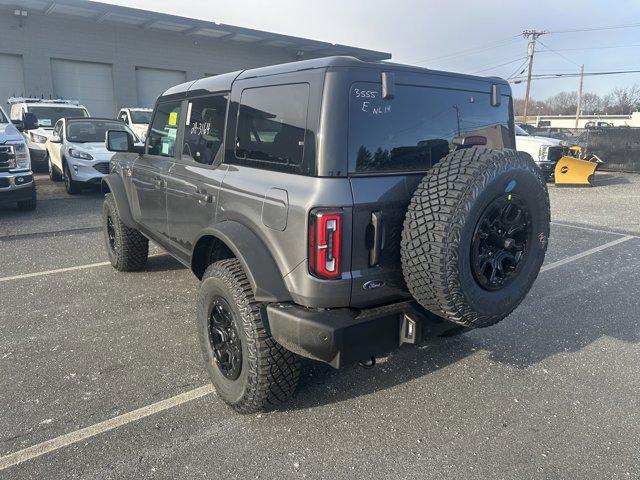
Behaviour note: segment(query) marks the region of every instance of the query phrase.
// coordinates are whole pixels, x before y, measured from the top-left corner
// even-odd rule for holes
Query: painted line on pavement
[[[198,399],[213,392],[213,386],[209,384],[200,387],[115,417],[99,423],[77,430],[4,456],[0,458],[0,471],[84,440],[127,424]]]
[[[602,245],[582,252],[577,254],[555,262],[545,265],[541,268],[540,272],[544,272],[567,264],[601,251],[624,242],[637,238],[633,236],[625,236],[615,240]]]
[[[82,270],[104,266],[111,265],[111,263],[107,261],[108,262],[101,262],[57,269],[23,274],[14,275],[12,276],[0,277],[0,283],[5,282],[17,280],[61,273],[72,271]],[[167,255],[164,253],[160,253],[156,254],[149,255],[148,259],[149,258]]]

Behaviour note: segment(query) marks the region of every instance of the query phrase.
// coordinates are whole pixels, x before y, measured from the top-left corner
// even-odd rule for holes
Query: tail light
[[[342,212],[334,209],[315,209],[311,211],[309,225],[309,270],[311,274],[319,278],[328,279],[335,279],[341,277],[341,257],[342,243],[341,239],[342,221]]]

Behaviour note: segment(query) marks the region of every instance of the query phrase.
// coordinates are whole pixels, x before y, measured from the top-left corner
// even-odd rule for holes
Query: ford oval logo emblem
[[[365,283],[362,288],[365,290],[370,290],[380,288],[384,286],[385,282],[381,280],[372,280]]]

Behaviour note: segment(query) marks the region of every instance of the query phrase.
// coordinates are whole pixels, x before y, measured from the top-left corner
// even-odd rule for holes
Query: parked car
[[[108,130],[128,132],[135,141],[139,141],[129,127],[118,121],[110,119],[90,118],[80,117],[78,118],[62,118],[57,121],[50,136],[45,145],[47,152],[49,177],[53,181],[64,181],[66,190],[70,194],[78,194],[85,185],[99,185],[103,176],[109,173],[109,161],[113,155],[105,146],[105,135]]]
[[[14,97],[7,99],[11,107],[11,120],[23,121],[28,118],[37,122],[37,127],[23,132],[34,166],[40,170],[45,168],[47,163],[45,143],[50,136],[54,126],[58,120],[64,117],[90,117],[88,110],[76,100],[27,98]]]
[[[22,121],[11,122],[4,110],[0,106],[0,205],[15,204],[22,210],[32,210],[36,208],[37,200],[35,184],[31,164],[29,152],[21,132],[23,125]]]
[[[529,153],[548,181],[553,179],[555,168],[557,163],[563,156],[568,154],[569,146],[565,141],[548,137],[536,136],[531,135],[519,126],[515,125],[516,143],[516,150]]]
[[[506,81],[383,63],[369,63],[346,57],[329,57],[220,75],[173,87],[158,98],[145,147],[135,146],[130,132],[107,131],[107,147],[116,153],[111,161],[111,173],[104,178],[103,230],[110,263],[120,272],[143,269],[148,258],[148,238],[155,241],[202,279],[197,302],[198,335],[207,370],[219,396],[240,413],[253,412],[280,404],[293,395],[299,376],[301,356],[338,368],[357,361],[373,364],[376,356],[405,344],[417,344],[438,322],[449,332],[490,326],[504,319],[526,296],[544,260],[549,230],[549,201],[545,181],[530,156],[515,151],[511,89]]]
[[[614,125],[608,122],[604,121],[590,121],[585,124],[585,128],[588,129],[593,129],[610,128],[614,126]]]
[[[131,107],[121,108],[117,116],[117,119],[128,125],[133,132],[143,141],[145,140],[152,113],[152,109],[146,108]]]

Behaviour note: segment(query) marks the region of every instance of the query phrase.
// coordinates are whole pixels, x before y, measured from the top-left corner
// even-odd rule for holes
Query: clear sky
[[[548,48],[556,51],[539,52],[535,57],[534,73],[578,72],[580,64],[585,63],[585,72],[612,70],[640,70],[640,0],[479,0],[420,1],[416,0],[224,0],[105,0],[109,3],[325,41],[391,52],[396,62],[417,64],[431,68],[506,77],[512,75],[525,60],[527,41],[517,35],[526,29],[555,31],[636,23],[637,27],[572,33],[554,33],[541,37],[540,51]],[[604,94],[615,87],[640,83],[640,74],[585,78],[585,91]],[[532,85],[532,98],[543,99],[562,90],[577,90],[578,78],[535,81]],[[515,96],[524,97],[524,88],[523,84],[513,86]]]

